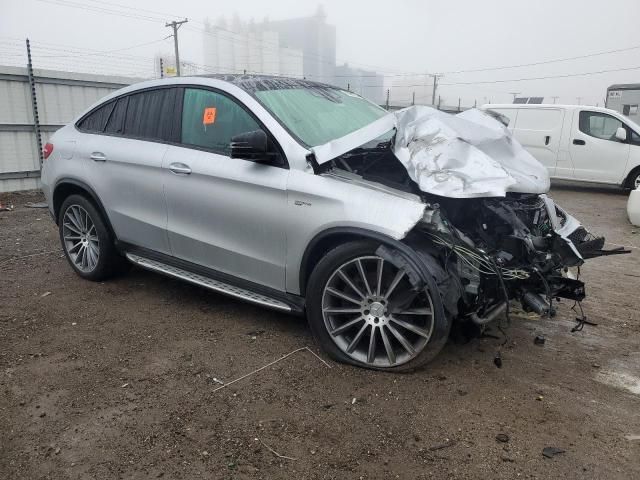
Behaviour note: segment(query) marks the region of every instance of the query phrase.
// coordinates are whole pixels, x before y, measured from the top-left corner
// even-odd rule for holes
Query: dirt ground
[[[57,231],[46,210],[26,207],[27,203],[42,200],[38,192],[0,196],[0,203],[13,203],[16,210],[0,213],[0,479],[222,478],[239,479],[540,478],[623,479],[640,478],[640,437],[640,399],[640,231],[627,223],[625,194],[613,190],[555,187],[553,197],[595,232],[606,234],[610,243],[633,246],[633,254],[592,260],[582,269],[589,295],[583,306],[590,320],[599,324],[571,334],[575,321],[570,302],[560,303],[558,317],[552,321],[531,317],[516,319],[508,332],[509,342],[501,348],[502,339],[482,338],[463,344],[449,343],[441,355],[424,370],[406,375],[377,373],[327,361],[327,366],[305,349],[226,388],[215,389],[306,345],[318,353],[304,320],[272,312],[141,270],[105,283],[85,282],[74,274],[59,250]],[[550,459],[542,455],[545,446],[566,450]],[[494,354],[501,349],[503,368],[494,366]],[[547,340],[543,346],[534,345],[533,338],[541,333]]]

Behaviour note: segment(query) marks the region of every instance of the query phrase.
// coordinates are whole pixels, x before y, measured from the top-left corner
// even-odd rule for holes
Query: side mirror
[[[619,141],[623,142],[627,140],[627,132],[625,128],[621,127],[619,127],[616,131],[615,136]]]
[[[231,158],[245,159],[260,162],[266,162],[270,161],[273,155],[269,152],[268,145],[268,138],[265,132],[260,129],[255,131],[245,132],[232,137],[231,142]]]

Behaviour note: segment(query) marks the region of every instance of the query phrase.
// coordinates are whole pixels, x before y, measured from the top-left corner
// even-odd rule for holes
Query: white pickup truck
[[[551,178],[617,185],[631,189],[640,187],[640,126],[617,112],[604,108],[585,106],[561,105],[487,104],[480,108],[501,114],[509,119],[508,127],[519,142],[539,161],[547,167]]]

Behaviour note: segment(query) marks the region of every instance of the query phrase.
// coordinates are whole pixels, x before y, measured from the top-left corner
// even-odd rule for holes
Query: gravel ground
[[[0,215],[0,479],[220,478],[229,479],[321,478],[354,479],[401,478],[541,478],[621,479],[640,478],[640,439],[628,439],[640,434],[640,234],[626,221],[626,195],[613,190],[555,187],[553,197],[595,232],[605,234],[611,243],[634,246],[633,254],[592,260],[583,269],[589,295],[584,304],[588,319],[599,324],[571,334],[575,316],[568,301],[560,304],[558,317],[552,321],[529,316],[516,319],[508,332],[508,343],[488,337],[461,344],[450,343],[434,362],[419,372],[403,375],[372,372],[330,362],[317,351],[304,320],[271,312],[141,270],[105,283],[85,282],[74,274],[59,250],[57,231],[46,210],[27,208],[27,203],[42,200],[36,192],[0,196],[0,203],[15,203],[15,210]],[[303,347],[309,347],[327,361],[327,365],[305,349],[226,388],[216,388]],[[549,459],[542,455],[544,447],[557,447],[565,451]],[[544,346],[534,345],[533,338],[541,333],[547,338]],[[492,358],[501,350],[503,368],[496,368]]]

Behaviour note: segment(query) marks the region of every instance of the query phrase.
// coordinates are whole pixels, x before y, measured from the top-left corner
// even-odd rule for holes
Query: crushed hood
[[[395,127],[397,131],[393,152],[422,191],[437,195],[454,198],[495,197],[505,196],[507,192],[534,193],[546,193],[550,186],[547,169],[524,149],[513,137],[506,127],[489,115],[475,108],[454,116],[426,106],[413,106],[390,114],[348,135],[312,149],[318,164],[323,164],[375,139]]]

